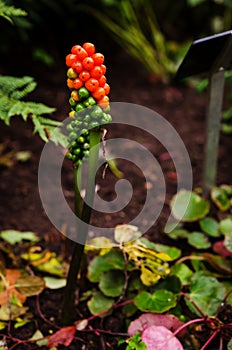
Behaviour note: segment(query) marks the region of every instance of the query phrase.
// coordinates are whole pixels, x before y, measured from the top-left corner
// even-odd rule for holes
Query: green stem
[[[100,140],[100,131],[95,129],[90,131],[90,150],[88,164],[88,172],[87,179],[85,200],[82,207],[82,200],[80,194],[81,171],[74,169],[75,179],[74,185],[75,189],[75,207],[76,215],[82,219],[78,223],[77,229],[78,235],[78,241],[73,243],[74,245],[73,251],[68,274],[66,286],[64,294],[63,305],[61,312],[61,325],[66,326],[72,324],[75,318],[75,292],[78,285],[78,281],[77,277],[80,271],[82,258],[88,231],[88,225],[90,221],[95,191],[95,180],[94,176],[96,173],[98,163]]]

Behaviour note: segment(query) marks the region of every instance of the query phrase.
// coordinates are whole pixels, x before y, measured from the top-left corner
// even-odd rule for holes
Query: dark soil
[[[185,144],[191,159],[194,183],[193,187],[202,186],[202,176],[204,155],[206,111],[207,107],[207,93],[199,94],[192,88],[184,84],[179,85],[165,84],[158,81],[151,81],[138,64],[126,55],[119,51],[106,63],[108,68],[108,80],[111,86],[111,102],[129,102],[147,107],[157,112],[167,119],[177,131]],[[0,144],[4,142],[7,146],[7,150],[21,151],[29,149],[32,153],[31,158],[25,163],[15,162],[14,166],[9,168],[1,168],[0,195],[1,200],[0,215],[0,230],[13,229],[25,231],[34,231],[40,236],[44,245],[58,252],[63,251],[64,238],[52,225],[44,212],[39,195],[37,181],[37,174],[40,155],[44,145],[38,136],[32,135],[32,125],[23,121],[18,117],[14,117],[9,128],[1,124],[0,135]],[[41,102],[58,108],[54,115],[55,119],[62,120],[67,117],[69,109],[68,101],[69,93],[66,87],[66,69],[61,62],[56,68],[50,69],[39,65],[31,67],[31,72],[27,70],[26,74],[34,76],[38,82],[38,89],[30,96],[30,100]],[[175,170],[171,159],[167,156],[163,147],[147,137],[144,142],[160,162],[165,177],[167,189],[166,201],[158,222],[146,234],[152,241],[169,243],[169,239],[162,234],[161,228],[165,223],[169,209],[168,204],[176,189],[176,183]],[[136,199],[129,208],[125,215],[109,215],[105,217],[95,215],[93,219],[98,225],[108,224],[112,227],[119,223],[127,223],[134,214],[135,206],[142,207],[144,195],[144,180],[142,172],[123,161],[119,162],[119,166],[133,183]],[[218,167],[217,184],[231,183],[232,157],[228,155],[232,150],[232,136],[221,135],[218,159]],[[62,300],[62,291],[50,292],[46,290],[38,297],[41,311],[47,319],[57,318]],[[16,337],[28,338],[35,331],[38,322],[42,331],[47,334],[52,327],[43,320],[38,312],[35,299],[31,298],[29,302],[37,321],[15,332]],[[93,333],[80,333],[79,337],[84,339],[88,345],[85,349],[104,349],[103,344],[106,340],[105,336],[98,336]],[[69,162],[65,163],[65,174],[63,180],[64,191],[68,200],[72,203],[74,196],[72,186],[72,168]],[[107,170],[105,180],[99,177],[99,185],[103,187],[102,192],[106,199],[111,199],[115,195],[111,185],[115,182],[115,177]],[[116,314],[107,318],[95,326],[122,333],[120,315]],[[116,127],[114,130],[109,130],[109,137],[117,137],[123,133],[124,138],[126,133],[134,135],[130,132]],[[5,65],[2,69],[2,73],[14,75]],[[77,342],[68,349],[81,349]],[[87,316],[88,314],[83,305],[82,315]],[[27,345],[17,346],[17,349],[25,349]],[[151,174],[153,169],[147,169]],[[62,345],[59,349],[65,349]]]

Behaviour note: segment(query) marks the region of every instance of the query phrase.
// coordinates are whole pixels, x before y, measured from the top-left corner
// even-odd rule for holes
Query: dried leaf
[[[6,272],[5,279],[8,286],[5,290],[0,293],[0,305],[6,305],[8,304],[10,299],[14,296],[18,299],[18,301],[22,303],[23,304],[26,300],[26,296],[22,295],[19,291],[16,290],[14,286],[16,280],[21,277],[21,273],[19,270],[15,269],[7,269]]]
[[[45,287],[45,283],[44,279],[38,276],[25,276],[18,278],[15,283],[15,287],[18,292],[22,295],[26,296],[27,297],[40,294],[44,289]]]
[[[48,346],[49,348],[56,347],[59,345],[63,345],[68,347],[72,342],[75,334],[76,332],[76,327],[74,326],[67,326],[69,327],[64,327],[59,330],[55,333],[49,337],[48,342]]]

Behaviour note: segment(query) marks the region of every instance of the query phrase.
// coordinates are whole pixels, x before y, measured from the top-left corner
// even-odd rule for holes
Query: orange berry
[[[86,81],[90,78],[90,74],[89,71],[85,70],[82,70],[82,72],[80,72],[79,77],[81,80],[85,82]]]
[[[94,60],[95,65],[102,65],[104,61],[104,55],[100,53],[96,53],[92,55],[93,60]]]
[[[101,105],[102,108],[104,109],[108,107],[109,105],[109,97],[108,96],[104,96],[102,99],[98,100],[98,104]]]
[[[105,76],[106,75],[102,75],[100,79],[99,80],[99,86],[102,87],[104,86],[107,80]]]
[[[85,49],[89,56],[92,56],[95,52],[95,48],[94,44],[87,42],[83,44],[83,48]]]
[[[92,93],[92,95],[95,99],[100,100],[105,96],[105,91],[103,87],[100,87]]]
[[[103,63],[101,66],[100,64],[101,70],[102,68],[103,76],[106,72],[106,67]]]
[[[94,67],[94,61],[92,57],[87,57],[83,59],[82,64],[84,68],[88,70],[92,70]]]
[[[73,85],[76,90],[77,88],[77,90],[83,86],[83,81],[81,79],[77,78],[73,81]]]
[[[78,91],[77,90],[73,90],[71,93],[71,98],[75,101],[79,101],[80,99],[79,98]]]
[[[102,70],[100,66],[95,66],[90,72],[90,73],[93,78],[100,79],[102,75],[103,75]]]
[[[105,91],[105,95],[108,95],[110,91],[110,87],[109,84],[105,83],[103,87]]]
[[[91,78],[89,79],[85,82],[85,86],[87,90],[92,92],[96,91],[99,87],[99,85],[98,80],[94,79],[95,78]]]
[[[71,89],[75,88],[74,87],[74,80],[68,78],[67,81],[67,86]]]

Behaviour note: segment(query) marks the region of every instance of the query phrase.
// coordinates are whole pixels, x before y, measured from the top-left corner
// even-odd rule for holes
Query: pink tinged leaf
[[[176,330],[181,326],[183,325],[183,322],[182,322],[175,316],[171,314],[148,313],[145,313],[130,323],[129,327],[128,328],[128,333],[131,337],[137,333],[141,332],[146,328],[152,326],[163,326],[170,330],[174,332]],[[182,336],[187,332],[185,328],[179,335]]]
[[[48,343],[48,347],[50,348],[54,347],[58,347],[58,345],[61,345],[68,346],[72,343],[74,336],[76,332],[76,326],[67,326],[69,327],[64,327],[59,330],[55,333],[49,337]]]
[[[223,241],[219,241],[215,242],[213,246],[213,250],[214,252],[219,254],[223,257],[225,258],[230,257],[232,257],[232,252],[228,251],[225,246]]]
[[[174,336],[172,332],[165,327],[163,326],[151,326],[146,328],[145,328],[143,332],[142,333],[142,340],[146,345],[148,350],[184,350],[183,346],[182,345],[178,339]]]

